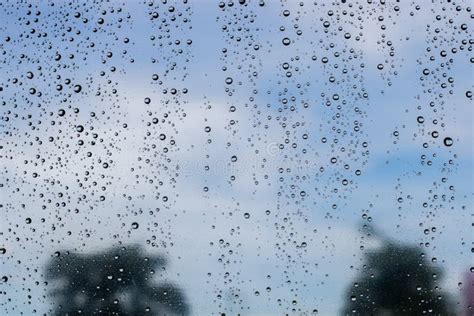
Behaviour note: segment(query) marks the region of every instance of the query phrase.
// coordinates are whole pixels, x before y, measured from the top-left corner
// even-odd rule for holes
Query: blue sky
[[[8,253],[2,259],[2,273],[10,279],[2,287],[12,301],[3,303],[4,310],[11,315],[45,312],[52,304],[42,297],[48,287],[33,284],[42,279],[41,266],[58,248],[84,252],[96,251],[120,243],[140,243],[148,251],[168,255],[171,266],[161,276],[182,286],[195,314],[240,313],[244,315],[267,315],[309,312],[316,308],[321,315],[336,315],[347,300],[345,291],[362,264],[363,251],[378,246],[377,241],[367,240],[359,229],[365,213],[372,218],[373,225],[395,240],[412,244],[429,243],[419,250],[436,259],[447,275],[441,286],[459,300],[459,283],[472,262],[472,248],[473,117],[471,100],[464,94],[473,87],[469,43],[458,49],[470,31],[460,31],[462,23],[471,26],[468,12],[426,3],[401,6],[397,12],[392,4],[355,5],[284,1],[267,1],[263,8],[254,0],[248,6],[220,9],[216,2],[207,1],[173,4],[113,1],[109,3],[72,5],[41,3],[28,8],[26,4],[7,3],[0,6],[2,66],[1,77],[3,112],[2,132],[3,160],[2,211],[7,220],[2,224],[2,241]],[[444,48],[459,47],[448,66],[437,53]],[[37,290],[29,305],[24,287]],[[444,137],[452,137],[454,146],[443,146]],[[77,134],[77,125],[82,125],[89,134]],[[80,93],[71,92],[75,83],[83,86]],[[28,94],[30,87],[42,92],[42,96]],[[149,13],[157,11],[160,17],[150,22]],[[47,161],[33,165],[38,154]],[[57,115],[59,109],[67,109],[64,119]],[[92,146],[94,132],[102,141]],[[425,235],[425,229],[437,228],[436,233]],[[281,43],[286,36],[292,41],[287,47]],[[425,124],[416,123],[419,115],[425,116]],[[131,222],[139,222],[139,229],[130,229]],[[53,206],[62,201],[68,202],[65,208]],[[82,148],[76,144],[80,138],[87,142]],[[34,225],[25,225],[25,218],[32,218]],[[433,129],[439,132],[438,139],[431,136]],[[433,22],[438,14],[444,15],[441,21]],[[331,22],[325,34],[324,21]],[[160,123],[146,125],[157,117]],[[341,184],[345,178],[352,182],[345,186]],[[79,214],[66,211],[78,207]],[[36,76],[27,80],[28,70]],[[102,15],[106,23],[96,24]],[[45,31],[47,37],[33,37]],[[62,60],[53,60],[58,51]],[[37,9],[39,22],[33,22]],[[48,136],[59,137],[48,143]],[[237,302],[228,297],[238,294]],[[233,84],[224,83],[229,76]]]

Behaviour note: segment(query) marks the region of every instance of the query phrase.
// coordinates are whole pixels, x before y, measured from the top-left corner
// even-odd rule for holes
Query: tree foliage
[[[56,307],[54,315],[186,315],[190,312],[182,291],[174,285],[170,283],[155,284],[153,279],[158,269],[163,269],[167,263],[163,256],[149,256],[144,253],[139,246],[131,245],[132,246],[111,248],[101,253],[89,254],[80,254],[67,251],[57,253],[47,266],[46,277],[49,281],[53,281],[56,286],[50,293],[54,298]]]
[[[382,246],[378,249],[365,252],[363,268],[348,290],[347,303],[344,309],[344,315],[449,315],[454,314],[448,295],[440,290],[439,286],[443,271],[429,262],[419,247],[410,245],[401,244],[382,238]]]

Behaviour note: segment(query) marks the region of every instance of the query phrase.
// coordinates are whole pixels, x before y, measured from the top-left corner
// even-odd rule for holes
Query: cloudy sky
[[[54,307],[44,283],[43,267],[58,249],[89,254],[122,244],[139,243],[148,253],[166,254],[170,265],[155,279],[175,282],[184,292],[195,315],[222,313],[248,315],[305,314],[317,309],[321,315],[336,315],[350,299],[346,293],[363,264],[363,254],[387,240],[418,246],[427,259],[445,270],[441,286],[462,306],[460,283],[472,264],[473,111],[468,91],[472,91],[470,15],[463,0],[459,11],[452,5],[378,3],[337,3],[306,1],[265,1],[264,7],[256,0],[243,5],[205,1],[74,3],[7,3],[0,6],[2,129],[2,215],[1,233],[4,250],[1,272],[9,279],[0,286],[5,293],[2,308],[10,315],[46,313]],[[361,225],[371,223],[380,233],[380,238],[369,238]]]

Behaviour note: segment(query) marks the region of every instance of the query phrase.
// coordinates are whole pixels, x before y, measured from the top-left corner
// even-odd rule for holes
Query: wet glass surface
[[[473,142],[472,2],[466,1],[425,1],[367,0],[355,1],[197,0],[113,1],[1,1],[0,6],[0,156],[1,166],[0,195],[0,315],[474,315]]]

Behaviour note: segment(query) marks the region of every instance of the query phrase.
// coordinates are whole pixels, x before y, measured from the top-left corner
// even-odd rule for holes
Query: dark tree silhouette
[[[55,257],[49,262],[46,271],[46,278],[58,285],[49,293],[54,297],[56,305],[54,315],[186,315],[190,312],[185,298],[180,289],[169,283],[160,284],[156,285],[153,281],[154,273],[167,265],[163,256],[147,256],[138,245],[112,248],[102,253],[88,254],[78,254],[67,251],[57,252]]]
[[[365,253],[364,263],[359,275],[349,288],[347,295],[347,303],[344,309],[344,315],[448,315],[455,314],[448,295],[438,288],[442,275],[442,270],[428,262],[419,247],[405,244],[400,244],[383,237],[380,233],[376,233],[373,228],[369,228],[373,237],[380,239],[382,247]]]

